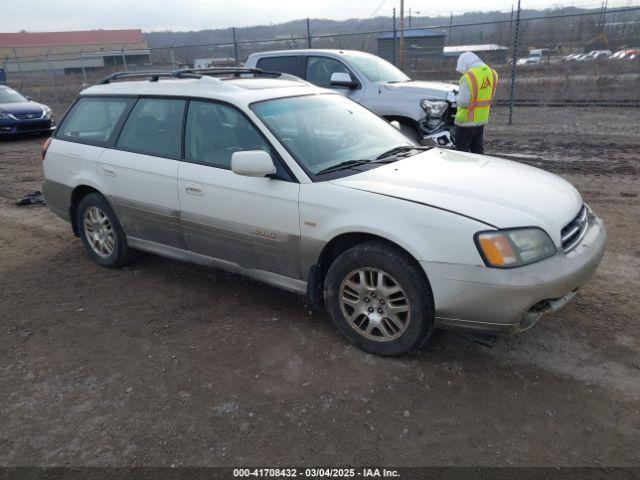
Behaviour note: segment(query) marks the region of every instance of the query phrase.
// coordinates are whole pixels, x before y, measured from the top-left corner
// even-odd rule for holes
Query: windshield
[[[370,55],[362,55],[346,54],[345,56],[351,64],[365,76],[370,82],[403,82],[410,81],[410,78],[392,64],[376,56]]]
[[[324,94],[276,99],[255,103],[251,107],[256,114],[308,173],[315,175],[334,166],[355,160],[374,161],[379,155],[399,146],[416,147],[415,143],[387,122],[363,107],[341,95],[331,94]]]
[[[9,103],[20,102],[24,102],[27,100],[23,96],[14,90],[7,87],[0,87],[0,103]]]

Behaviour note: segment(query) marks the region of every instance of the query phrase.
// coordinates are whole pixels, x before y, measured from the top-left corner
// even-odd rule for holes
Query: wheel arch
[[[324,284],[327,273],[331,265],[342,253],[355,246],[364,242],[375,241],[389,245],[392,248],[406,255],[409,260],[415,264],[426,280],[429,284],[429,279],[415,255],[397,242],[374,233],[364,232],[348,232],[339,234],[333,237],[322,249],[319,254],[316,262],[311,266],[308,274],[307,295],[312,304],[317,307],[321,307],[324,301]]]
[[[78,207],[82,199],[88,195],[93,193],[97,193],[104,196],[98,189],[92,186],[85,184],[81,184],[74,187],[71,196],[69,208],[69,212],[72,228],[75,236],[79,236],[79,232],[77,219],[77,215]]]
[[[420,133],[419,122],[414,119],[410,117],[398,115],[383,115],[383,118],[389,121],[389,122],[394,121],[398,121],[398,122],[407,124],[411,126]]]

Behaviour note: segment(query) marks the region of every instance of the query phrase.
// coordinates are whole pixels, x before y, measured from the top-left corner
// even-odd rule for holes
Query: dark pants
[[[481,154],[484,154],[484,142],[483,140],[484,126],[466,127],[456,126],[454,133],[454,141],[456,150]]]

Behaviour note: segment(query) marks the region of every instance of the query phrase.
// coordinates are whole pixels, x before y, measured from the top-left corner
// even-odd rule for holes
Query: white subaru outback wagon
[[[606,234],[602,224],[567,181],[544,171],[501,159],[420,146],[384,120],[344,96],[289,76],[247,69],[116,74],[82,92],[44,148],[44,194],[51,210],[69,221],[91,257],[105,267],[118,267],[131,260],[133,251],[143,251],[232,271],[308,296],[314,304],[324,303],[338,330],[357,347],[379,355],[399,355],[422,346],[436,327],[455,329],[474,334],[518,333],[530,327],[542,316],[563,306],[593,274],[604,253]]]

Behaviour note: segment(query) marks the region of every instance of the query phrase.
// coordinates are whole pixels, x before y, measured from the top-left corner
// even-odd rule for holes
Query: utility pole
[[[412,10],[413,9],[409,8],[408,23],[408,27],[411,28],[412,24]]]
[[[405,23],[404,22],[404,0],[400,0],[400,28],[399,51],[399,69],[404,70],[405,65],[404,36]]]
[[[511,6],[510,20],[509,27],[509,39],[512,39],[513,37],[513,26],[514,14],[513,3]]]
[[[312,40],[310,28],[310,20],[307,16],[306,22],[307,36],[307,46],[310,50],[312,47]]]
[[[513,42],[512,65],[510,84],[510,92],[509,115],[508,124],[512,126],[513,108],[514,108],[515,96],[516,67],[517,59],[519,36],[520,19],[521,9],[521,0],[518,0],[515,29],[515,33]]]
[[[448,45],[451,45],[452,43],[452,39],[451,41],[452,35],[453,18],[453,14],[451,11],[450,15],[449,26],[449,34]]]
[[[239,62],[238,57],[238,47],[236,29],[235,27],[232,27],[233,42],[234,52],[234,61],[237,66]]]
[[[606,12],[608,5],[608,0],[604,0],[602,7],[601,18],[601,22],[600,33],[604,32],[606,16]]]
[[[396,15],[396,9],[394,6],[393,11],[393,27],[392,48],[393,52],[392,53],[392,57],[393,63],[396,67],[397,65],[397,36]]]

